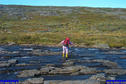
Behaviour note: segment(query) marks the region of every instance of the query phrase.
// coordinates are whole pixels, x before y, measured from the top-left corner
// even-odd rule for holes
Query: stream
[[[63,58],[62,60],[62,47],[56,47],[38,46],[28,46],[14,45],[10,46],[6,45],[1,45],[0,48],[0,61],[7,61],[11,59],[15,59],[19,62],[16,64],[30,64],[26,66],[18,66],[13,65],[8,67],[0,67],[0,80],[24,80],[30,77],[20,78],[15,75],[19,74],[17,73],[23,70],[39,69],[43,66],[45,66],[48,64],[54,64],[58,66],[59,68],[64,62]],[[75,65],[79,65],[84,66],[96,68],[96,69],[101,70],[108,69],[108,67],[104,66],[99,62],[85,62],[85,60],[108,60],[112,62],[117,63],[120,68],[122,69],[126,69],[126,49],[108,49],[90,48],[86,48],[72,47],[71,49],[70,47],[70,51],[69,58],[66,60],[73,60],[75,61]],[[40,77],[42,77],[46,80],[82,80],[87,79],[93,75],[90,74],[88,75],[76,75],[78,76],[70,75],[43,75]],[[118,75],[120,76],[116,76],[116,80],[122,80],[126,79],[126,75]],[[52,52],[52,56],[51,53],[49,56],[47,53],[44,55],[43,53],[41,56],[41,52],[48,52]],[[40,53],[40,55],[39,56],[33,53],[33,52]],[[53,52],[58,53],[60,54],[53,54]],[[59,53],[60,51],[61,53]],[[84,62],[81,62],[82,61]]]

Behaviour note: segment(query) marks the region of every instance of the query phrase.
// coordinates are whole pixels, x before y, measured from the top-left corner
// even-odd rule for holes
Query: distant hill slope
[[[62,40],[67,36],[71,37],[74,42],[78,44],[87,45],[92,45],[102,43],[106,43],[110,45],[108,46],[115,47],[121,47],[126,46],[126,38],[125,40],[126,32],[126,9],[118,8],[101,8],[81,7],[65,7],[45,6],[30,6],[10,5],[0,5],[0,43],[4,43],[13,42],[20,44],[24,43],[43,44],[55,44]]]
[[[0,5],[0,17],[2,17],[8,19],[17,19],[24,20],[34,18],[35,15],[39,15],[40,17],[43,16],[61,16],[74,15],[72,16],[76,15],[76,17],[78,13],[80,15],[91,14],[95,14],[106,15],[116,17],[119,19],[126,19],[126,9],[116,8],[97,8],[81,7],[54,7],[48,6],[50,7],[42,6],[44,7],[39,6],[35,7],[36,6],[22,6],[18,5],[20,6],[16,5]]]

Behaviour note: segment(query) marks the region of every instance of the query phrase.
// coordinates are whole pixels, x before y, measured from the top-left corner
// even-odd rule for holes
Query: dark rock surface
[[[20,74],[16,76],[19,77],[31,77],[32,76],[33,77],[40,74],[40,71],[38,70],[25,70],[18,73]]]
[[[44,84],[104,84],[99,82],[101,81],[94,80],[76,80],[72,81],[44,81]]]
[[[30,78],[26,80],[21,84],[44,84],[44,78]]]
[[[107,74],[116,75],[126,75],[126,70],[124,69],[107,69],[103,71]]]

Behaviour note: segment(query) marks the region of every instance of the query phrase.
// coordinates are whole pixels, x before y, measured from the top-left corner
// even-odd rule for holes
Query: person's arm
[[[73,45],[73,43],[71,42],[68,44]]]
[[[58,44],[59,45],[63,44],[64,40],[62,41]]]

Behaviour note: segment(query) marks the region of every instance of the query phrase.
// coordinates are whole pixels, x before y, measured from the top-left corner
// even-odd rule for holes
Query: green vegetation
[[[71,38],[72,42],[78,45],[84,45],[92,47],[92,46],[100,43],[107,44],[111,47],[113,48],[114,47],[118,48],[122,47],[126,47],[126,38],[125,40],[126,32],[126,19],[125,12],[126,14],[126,9],[97,8],[69,7],[39,7],[19,6],[6,6],[9,8],[17,8],[12,10],[7,10],[2,13],[0,12],[2,15],[0,19],[0,44],[6,44],[11,42],[15,42],[17,44],[33,44],[52,45],[56,45],[67,36]],[[10,14],[10,12],[16,10],[15,13]],[[22,12],[17,12],[20,10]],[[43,14],[43,11],[47,11],[45,12]],[[14,14],[17,14],[16,17]]]

